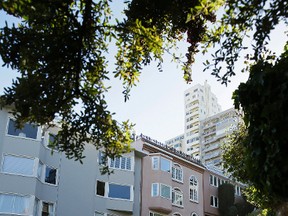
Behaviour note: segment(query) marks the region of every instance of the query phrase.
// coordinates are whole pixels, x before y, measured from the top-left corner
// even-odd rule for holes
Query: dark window
[[[24,124],[23,128],[20,129],[16,128],[16,123],[13,119],[9,119],[8,132],[9,135],[25,137],[35,139],[37,138],[37,134],[38,128],[36,125],[28,124],[29,123]]]
[[[97,183],[96,194],[100,196],[105,196],[105,182],[99,181],[97,181]]]
[[[130,200],[130,186],[121,185],[113,184],[110,183],[109,186],[109,192],[108,197],[113,198],[125,199]]]
[[[45,182],[48,183],[52,184],[56,184],[56,176],[57,170],[50,167],[46,166],[45,175]]]
[[[212,196],[210,196],[210,205],[213,206],[214,204],[214,197]]]
[[[44,202],[42,204],[42,215],[40,216],[49,216],[53,214],[53,204],[48,203]]]

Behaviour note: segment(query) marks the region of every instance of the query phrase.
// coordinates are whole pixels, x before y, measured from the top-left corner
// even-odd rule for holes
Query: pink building
[[[141,215],[158,216],[204,216],[203,179],[205,168],[200,162],[185,154],[168,147],[156,141],[142,135],[140,139],[135,142],[135,148],[142,150],[147,156],[143,158],[142,169],[142,192]]]
[[[141,135],[139,139],[134,143],[133,147],[139,152],[145,154],[142,160],[141,195],[141,216],[219,216],[219,211],[218,186],[230,180],[217,170],[214,170],[201,164],[200,161],[186,154],[176,150],[146,136]],[[240,188],[237,184],[235,187],[235,201],[242,200]]]
[[[238,183],[237,184],[231,181],[228,177],[224,175],[222,171],[215,167],[206,167],[206,169],[204,173],[204,212],[205,216],[216,216],[220,215],[219,210],[219,208],[218,187],[222,184],[227,182],[235,185],[235,203],[243,202],[243,198],[241,195],[241,187],[244,187]]]

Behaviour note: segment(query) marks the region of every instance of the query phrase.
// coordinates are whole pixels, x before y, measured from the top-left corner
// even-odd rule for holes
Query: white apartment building
[[[205,81],[204,85],[197,84],[192,87],[188,89],[184,92],[184,99],[185,119],[184,126],[185,146],[184,151],[188,154],[193,156],[198,159],[200,159],[200,132],[199,134],[200,126],[200,121],[208,117],[216,114],[221,111],[221,107],[218,103],[216,95],[211,92],[211,88],[209,84]]]
[[[221,147],[227,140],[227,136],[233,132],[237,127],[239,120],[238,114],[235,109],[231,108],[212,116],[200,121],[200,127],[201,159],[202,163],[215,166],[222,169],[222,163],[221,165],[222,159],[221,160],[222,151]]]
[[[177,136],[170,139],[166,141],[165,140],[165,144],[176,149],[177,151],[181,151],[184,152],[185,147],[185,143],[184,134],[181,134]]]
[[[184,93],[184,106],[185,112],[184,134],[184,138],[181,144],[181,148],[177,147],[177,143],[172,142],[176,138],[172,138],[164,143],[174,148],[176,144],[176,149],[184,152],[187,154],[192,156],[197,159],[201,159],[200,155],[201,151],[200,146],[200,121],[208,117],[216,114],[220,112],[221,108],[217,101],[217,97],[211,92],[211,88],[209,84],[205,81],[204,85],[197,84],[188,89]]]

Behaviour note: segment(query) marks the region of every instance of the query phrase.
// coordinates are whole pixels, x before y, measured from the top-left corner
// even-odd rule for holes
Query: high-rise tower
[[[188,154],[193,156],[196,158],[200,159],[200,132],[199,134],[200,126],[200,121],[208,117],[218,113],[222,110],[218,103],[217,98],[211,91],[210,85],[205,81],[204,85],[197,84],[188,89],[184,93],[184,105],[185,113],[184,133],[185,141],[183,150]]]
[[[204,85],[197,84],[188,89],[184,93],[184,113],[185,117],[184,130],[184,136],[183,134],[167,141],[166,140],[166,144],[184,152],[200,160],[200,121],[204,119],[220,112],[221,108],[217,101],[217,97],[211,92],[211,88],[209,84],[205,81]]]

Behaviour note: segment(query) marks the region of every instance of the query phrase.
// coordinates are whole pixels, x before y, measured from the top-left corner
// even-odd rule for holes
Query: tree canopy
[[[129,93],[131,89],[137,82],[143,66],[148,65],[152,61],[157,61],[160,71],[164,52],[170,52],[171,48],[176,46],[176,42],[180,40],[187,40],[188,49],[183,60],[172,54],[182,64],[184,79],[189,83],[192,79],[191,65],[195,62],[194,57],[201,49],[204,54],[212,46],[220,44],[220,49],[216,51],[212,63],[206,62],[207,69],[213,66],[212,73],[224,83],[228,83],[230,77],[234,75],[234,64],[239,58],[239,52],[244,49],[243,40],[247,35],[248,31],[256,27],[254,36],[255,44],[253,58],[257,60],[261,53],[271,30],[282,20],[287,21],[287,3],[283,0],[245,0],[241,1],[231,0],[218,0],[214,1],[204,0],[193,1],[189,0],[133,0],[125,2],[124,18],[120,20],[113,16],[111,9],[111,0],[49,0],[45,1],[29,0],[20,0],[16,2],[11,0],[1,0],[0,9],[21,20],[18,25],[6,25],[0,27],[0,54],[5,66],[15,69],[20,73],[20,77],[13,82],[12,86],[5,89],[5,94],[1,98],[1,105],[13,104],[15,116],[19,125],[28,121],[50,126],[56,115],[60,115],[62,127],[58,135],[59,149],[66,152],[67,156],[71,158],[81,159],[85,143],[92,143],[98,148],[104,147],[106,156],[114,157],[129,150],[131,123],[127,122],[117,123],[113,116],[113,112],[108,110],[105,98],[105,93],[110,88],[103,83],[112,74],[123,81],[125,101],[129,98]],[[116,71],[108,71],[107,66],[110,62],[107,58],[108,45],[115,42],[117,49],[115,57]],[[217,20],[216,13],[222,5],[224,11]],[[81,104],[82,109],[77,113],[74,108],[77,104]],[[227,63],[223,75],[221,62]]]
[[[286,179],[288,174],[287,143],[287,129],[288,116],[286,110],[288,103],[288,46],[285,51],[279,59],[273,60],[275,56],[267,55],[258,61],[250,68],[250,76],[247,82],[240,85],[233,95],[235,104],[238,109],[241,105],[243,112],[245,125],[238,130],[234,135],[231,144],[227,146],[224,155],[224,164],[229,172],[238,180],[248,184],[249,188],[248,193],[255,203],[263,207],[277,209],[281,203],[288,201],[287,189],[288,187]]]

